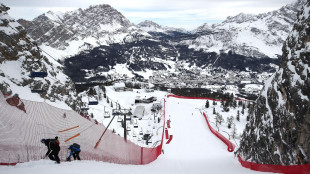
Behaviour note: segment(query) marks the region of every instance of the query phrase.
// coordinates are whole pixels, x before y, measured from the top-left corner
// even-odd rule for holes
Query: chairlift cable
[[[40,50],[49,56],[56,61],[58,61],[56,59],[42,49],[37,45],[32,43],[29,38],[30,38],[26,33],[26,37],[25,37],[31,44],[35,46]],[[17,30],[9,24],[7,25],[14,30],[19,33],[20,31]]]
[[[40,50],[43,52],[44,52],[56,61],[57,61],[57,60],[43,50],[38,46],[32,43],[26,34],[26,40],[35,46]],[[58,80],[54,78],[47,76],[48,77],[56,81],[57,82],[61,83],[61,84],[65,85],[65,84]],[[17,30],[9,24],[7,25],[14,30],[19,33],[20,31]],[[10,35],[7,35],[12,39],[17,43],[17,40],[15,39]],[[18,59],[17,61],[19,61],[20,63],[24,63]]]

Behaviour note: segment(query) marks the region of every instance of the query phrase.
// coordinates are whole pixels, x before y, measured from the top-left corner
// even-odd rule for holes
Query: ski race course
[[[206,100],[200,100],[182,99],[170,97],[166,99],[166,123],[162,145],[163,150],[155,161],[158,150],[152,150],[144,149],[144,158],[151,160],[142,162],[144,165],[123,165],[126,164],[141,164],[141,150],[133,151],[137,148],[131,143],[126,145],[114,143],[106,143],[96,150],[90,148],[101,133],[104,128],[97,125],[93,125],[99,133],[90,132],[85,135],[78,136],[77,142],[81,143],[85,154],[81,154],[82,161],[63,162],[59,165],[47,159],[43,160],[39,158],[45,154],[46,148],[38,142],[42,136],[37,129],[35,135],[36,139],[32,142],[28,142],[24,140],[18,140],[18,145],[24,141],[30,144],[37,144],[37,147],[33,149],[35,156],[33,161],[18,164],[15,166],[0,166],[0,174],[22,173],[26,174],[41,173],[43,169],[45,173],[90,173],[181,173],[226,173],[259,173],[242,167],[233,153],[227,151],[227,145],[220,141],[216,136],[212,134],[208,127],[205,119],[198,107],[204,106]],[[62,143],[66,139],[76,135],[79,131],[66,133],[61,142],[63,145],[60,156],[63,161],[67,154],[66,147],[69,143]],[[1,106],[7,107],[7,111],[12,112],[12,116],[17,113],[23,112],[6,104],[3,97],[1,99]],[[15,151],[22,155],[26,147],[17,147]],[[15,139],[11,136],[11,140],[3,138],[5,134],[1,133],[2,140],[13,143]],[[80,120],[75,120],[76,124],[85,120],[89,122],[87,119],[79,116]],[[62,130],[66,127],[71,127],[63,123],[64,126],[55,128],[55,130]],[[120,153],[107,151],[107,147],[122,152]],[[71,111],[66,111],[67,117],[76,114]],[[57,119],[63,119],[62,108],[57,115],[62,115]],[[28,113],[32,111],[26,106],[30,103],[24,101]],[[44,113],[50,106],[44,108],[40,107]],[[8,124],[1,120],[3,126]],[[1,142],[2,148],[2,152],[5,151]],[[35,120],[36,124],[41,120]],[[87,144],[84,139],[91,143]],[[146,153],[150,157],[145,157]],[[12,131],[18,129],[15,127]],[[18,133],[23,135],[22,131]],[[13,132],[7,132],[8,135]],[[122,159],[124,161],[116,161]],[[114,136],[112,134],[108,137]],[[17,126],[22,127],[22,125]]]

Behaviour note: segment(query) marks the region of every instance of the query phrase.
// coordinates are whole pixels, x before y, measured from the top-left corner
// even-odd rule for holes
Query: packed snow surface
[[[205,105],[206,100],[194,100],[171,98],[167,98],[166,107],[166,119],[171,121],[171,128],[169,129],[169,134],[174,136],[170,144],[166,144],[166,140],[164,138],[164,153],[158,157],[156,161],[146,165],[123,165],[94,161],[81,161],[63,162],[60,164],[56,164],[49,160],[43,160],[35,161],[19,164],[15,166],[0,166],[0,174],[7,174],[18,173],[29,174],[42,173],[49,174],[60,173],[69,174],[86,173],[90,174],[95,173],[124,173],[128,174],[163,173],[174,173],[183,174],[193,173],[197,174],[208,173],[229,174],[236,173],[240,174],[259,173],[242,167],[234,156],[234,154],[227,151],[227,146],[213,135],[208,128],[206,122],[199,109],[195,108],[200,108]]]

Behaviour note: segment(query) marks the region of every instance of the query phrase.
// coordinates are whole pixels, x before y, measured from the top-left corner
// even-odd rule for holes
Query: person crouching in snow
[[[60,160],[58,156],[60,149],[58,137],[56,135],[55,139],[44,139],[44,137],[41,141],[41,143],[43,143],[47,146],[48,150],[47,153],[46,153],[44,158],[48,156],[51,159],[49,160],[56,161],[59,165],[60,161]]]
[[[74,160],[80,160],[79,153],[81,152],[80,147],[80,145],[76,143],[73,143],[68,149],[72,150],[71,151],[67,159],[67,161],[71,161],[71,158],[69,158],[73,155]]]

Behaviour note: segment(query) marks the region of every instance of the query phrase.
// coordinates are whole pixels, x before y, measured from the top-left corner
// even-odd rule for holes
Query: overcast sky
[[[80,8],[84,9],[91,5],[104,4],[109,4],[121,13],[132,22],[136,24],[145,20],[151,20],[161,25],[176,27],[180,27],[188,29],[193,29],[205,23],[212,24],[221,22],[229,16],[234,16],[242,12],[244,13],[257,14],[278,9],[287,4],[295,2],[298,0],[0,0],[0,2],[12,8],[9,12],[9,14],[16,19],[22,18],[30,20],[50,10],[55,11],[62,11],[62,12],[74,10]]]

